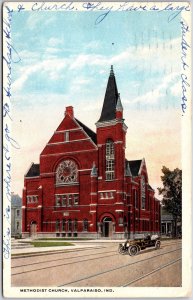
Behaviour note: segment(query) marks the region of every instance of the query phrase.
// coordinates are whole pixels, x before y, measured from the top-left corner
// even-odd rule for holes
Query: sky
[[[113,65],[117,84],[124,109],[125,122],[128,126],[127,137],[126,157],[130,160],[145,158],[149,177],[149,182],[156,191],[157,197],[157,187],[161,186],[161,169],[163,165],[173,169],[177,167],[181,168],[181,81],[180,77],[181,67],[180,55],[181,45],[180,15],[168,23],[169,12],[112,12],[100,23],[96,26],[95,21],[100,12],[39,12],[21,11],[19,14],[15,13],[12,20],[12,42],[21,60],[12,66],[13,136],[20,145],[20,149],[13,152],[13,168],[12,191],[22,196],[24,175],[29,168],[31,162],[38,163],[40,153],[64,117],[65,107],[70,105],[74,107],[75,117],[95,131],[95,123],[99,119],[111,65]]]

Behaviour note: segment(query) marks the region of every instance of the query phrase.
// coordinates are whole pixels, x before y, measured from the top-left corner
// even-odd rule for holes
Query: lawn
[[[46,238],[37,238],[36,240],[46,241],[49,240],[47,241],[51,240],[55,241],[66,240],[72,240],[76,241],[81,240],[95,240],[91,238],[87,238],[81,237],[82,238],[74,237],[63,237],[65,238],[58,237],[48,238],[50,237]]]
[[[42,241],[44,242],[38,241],[33,241],[32,243],[31,241],[31,245],[33,245],[35,247],[48,247],[63,246],[74,246],[74,244],[67,242],[54,242],[56,241],[52,242],[46,242]]]

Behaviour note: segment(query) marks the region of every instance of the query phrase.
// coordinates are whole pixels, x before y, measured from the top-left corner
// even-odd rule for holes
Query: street
[[[56,287],[70,286],[73,287],[122,287],[126,286],[151,287],[176,287],[181,286],[182,281],[181,266],[181,251],[181,240],[168,240],[161,242],[161,248],[157,250],[149,248],[140,252],[136,256],[122,255],[117,252],[119,242],[106,243],[104,242],[94,241],[96,248],[84,248],[84,243],[79,251],[76,249],[42,253],[35,253],[12,257],[12,286],[29,287],[51,286]]]

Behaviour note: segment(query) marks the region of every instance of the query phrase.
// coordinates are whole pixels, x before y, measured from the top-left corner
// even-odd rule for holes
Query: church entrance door
[[[37,232],[37,223],[34,221],[32,221],[30,227],[30,235],[31,237],[35,237]]]
[[[109,217],[105,217],[103,220],[103,237],[112,237],[113,229],[113,223],[111,218]]]

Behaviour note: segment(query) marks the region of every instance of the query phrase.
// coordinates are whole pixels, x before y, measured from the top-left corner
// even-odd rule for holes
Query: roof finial
[[[110,76],[114,76],[113,64],[112,66],[111,64],[110,75]]]

